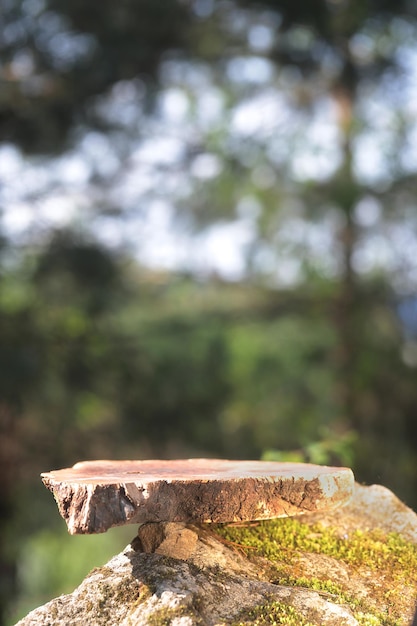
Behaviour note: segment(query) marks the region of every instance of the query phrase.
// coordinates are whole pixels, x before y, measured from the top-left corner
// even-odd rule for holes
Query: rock
[[[366,487],[356,485],[352,499],[335,511],[307,514],[301,517],[262,521],[252,525],[201,525],[182,522],[158,522],[141,525],[137,536],[127,548],[104,566],[93,570],[73,593],[61,596],[32,612],[16,626],[98,626],[102,624],[116,626],[204,626],[288,624],[298,626],[405,626],[410,623],[416,599],[417,579],[417,516],[386,489],[378,486]]]
[[[348,507],[333,510],[324,517],[312,515],[308,518],[312,521],[317,520],[324,524],[337,528],[340,533],[345,533],[357,523],[361,529],[366,530],[374,528],[379,528],[386,532],[398,532],[406,539],[417,544],[417,536],[416,513],[409,508],[388,489],[380,485],[366,486],[355,485],[355,497]]]
[[[354,479],[351,469],[320,466],[300,463],[284,463],[253,461],[234,461],[210,459],[192,459],[164,461],[95,461],[78,463],[74,467],[42,474],[43,483],[52,491],[71,534],[103,532],[114,526],[132,523],[161,522],[225,522],[267,519],[333,508],[351,497]]]

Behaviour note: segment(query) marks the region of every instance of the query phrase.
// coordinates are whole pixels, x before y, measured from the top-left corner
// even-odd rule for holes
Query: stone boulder
[[[58,597],[28,614],[17,626],[117,626],[267,625],[284,624],[298,626],[407,626],[411,623],[416,601],[417,579],[417,515],[384,487],[355,485],[354,495],[349,502],[330,512],[318,512],[297,517],[237,525],[195,525],[176,522],[144,524],[128,547],[104,566],[93,570],[73,593]]]

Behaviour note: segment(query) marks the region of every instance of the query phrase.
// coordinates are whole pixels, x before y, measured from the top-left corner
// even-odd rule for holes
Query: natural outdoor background
[[[68,537],[52,498],[40,483],[39,472],[70,465],[81,459],[216,456],[240,459],[291,459],[352,466],[359,481],[384,484],[417,509],[417,6],[414,0],[101,0],[0,0],[0,594],[4,624],[10,624],[36,606],[79,583],[85,573],[121,549],[135,531],[134,527],[97,537]]]

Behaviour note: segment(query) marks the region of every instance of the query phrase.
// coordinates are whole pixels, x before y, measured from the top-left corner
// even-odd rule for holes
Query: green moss
[[[304,523],[294,518],[261,522],[255,526],[240,527],[230,526],[217,527],[216,531],[232,545],[238,546],[249,555],[255,554],[273,561],[283,561],[287,563],[303,552],[318,553],[327,555],[355,566],[364,566],[377,570],[381,568],[387,569],[395,576],[400,578],[405,576],[409,582],[417,583],[417,546],[407,541],[395,533],[386,534],[379,530],[364,531],[356,530],[348,536],[342,537],[332,528]],[[408,577],[412,575],[413,581]]]
[[[358,611],[355,613],[355,617],[360,625],[361,626],[381,626],[386,623],[383,618],[371,614]],[[396,624],[393,622],[394,626]]]
[[[310,588],[329,596],[329,601],[348,604],[361,626],[392,626],[406,624],[407,602],[404,593],[405,589],[417,588],[417,546],[407,541],[395,533],[385,533],[380,530],[363,531],[357,530],[342,537],[335,529],[317,524],[309,524],[299,518],[288,518],[261,522],[256,525],[242,526],[220,526],[215,529],[231,547],[243,551],[252,561],[262,557],[267,578],[277,584]],[[301,557],[310,554],[319,554],[328,556],[344,563],[349,575],[366,578],[370,591],[369,601],[365,602],[355,598],[349,582],[343,586],[332,581],[307,575]],[[373,571],[377,572],[378,584],[373,586]],[[384,612],[377,611],[374,607],[384,607]]]
[[[303,576],[297,577],[288,575],[286,576],[281,576],[278,584],[290,586],[295,586],[307,588],[320,592],[322,595],[327,596],[333,601],[338,599],[347,602],[348,598],[344,592],[341,586],[329,580],[322,580],[315,577],[310,577],[310,578]]]
[[[190,613],[190,609],[186,607],[179,607],[175,608],[163,607],[154,611],[146,617],[148,626],[169,626],[175,618],[178,618],[188,616],[193,618],[193,624],[198,626],[203,623],[201,619],[198,615],[197,616],[191,608],[191,615]]]
[[[280,624],[288,626],[315,626],[307,621],[292,607],[284,603],[275,601],[270,602],[243,613],[239,617],[239,621],[233,623],[231,626],[245,626],[249,625],[258,626],[272,626]]]
[[[249,550],[254,549],[258,554],[267,558],[277,560],[283,558],[287,558],[290,553],[299,550],[325,554],[356,564],[364,563],[376,569],[387,564],[405,566],[415,568],[417,564],[417,546],[403,539],[400,535],[393,533],[386,534],[379,530],[374,530],[366,532],[358,530],[347,536],[341,537],[334,529],[317,524],[311,525],[294,518],[287,518],[261,522],[254,526],[217,526],[216,531],[229,541]]]
[[[301,578],[292,578],[287,581],[291,586],[298,586],[308,588],[316,591],[326,599],[335,603],[341,604],[351,609],[353,617],[357,620],[360,626],[403,626],[404,620],[397,620],[375,610],[370,611],[363,600],[356,600],[346,593],[337,585],[329,581],[321,581],[315,578],[299,577]],[[275,625],[302,626],[318,626],[317,621],[313,624],[291,606],[282,602],[272,601],[244,612],[230,626],[246,626],[250,624],[257,626]]]
[[[180,617],[183,615],[183,611],[177,609],[167,608],[162,608],[155,611],[147,617],[147,621],[149,626],[170,626],[172,620],[176,617]]]

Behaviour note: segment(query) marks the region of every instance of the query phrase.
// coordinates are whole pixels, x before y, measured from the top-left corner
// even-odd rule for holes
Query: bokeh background
[[[27,611],[78,584],[86,572],[120,550],[135,531],[127,528],[96,537],[69,537],[50,494],[42,487],[38,473],[87,459],[206,457],[293,460],[352,466],[359,482],[385,484],[408,504],[417,509],[417,8],[414,0],[101,0],[0,0],[0,578],[1,624],[12,624]]]

